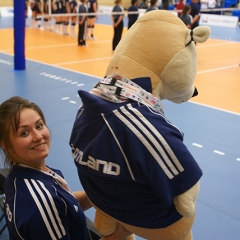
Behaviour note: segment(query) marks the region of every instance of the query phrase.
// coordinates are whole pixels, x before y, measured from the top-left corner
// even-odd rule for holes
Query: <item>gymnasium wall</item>
[[[6,7],[7,6],[8,7],[13,5],[13,0],[0,0],[0,7]]]

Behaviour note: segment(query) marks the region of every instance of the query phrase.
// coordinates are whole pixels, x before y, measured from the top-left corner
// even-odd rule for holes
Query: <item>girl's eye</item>
[[[20,135],[23,137],[25,137],[29,134],[28,133],[27,131],[23,131]]]
[[[42,129],[44,125],[43,123],[38,123],[40,124],[37,124],[36,128],[38,129]]]

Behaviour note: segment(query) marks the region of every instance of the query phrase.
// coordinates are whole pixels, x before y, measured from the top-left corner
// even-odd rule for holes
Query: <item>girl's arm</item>
[[[100,240],[123,240],[128,236],[132,234],[132,233],[127,230],[121,225],[118,222],[116,230],[114,233],[110,234],[112,235],[102,237]]]
[[[115,24],[114,22],[114,27],[117,27],[122,20],[123,18],[122,14],[121,16],[119,16],[118,20]]]

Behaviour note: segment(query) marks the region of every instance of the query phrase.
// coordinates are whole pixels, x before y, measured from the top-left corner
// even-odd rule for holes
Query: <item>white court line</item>
[[[239,42],[231,41],[223,43],[210,44],[207,44],[199,46],[200,45],[195,46],[198,48],[196,49],[200,48],[215,47],[226,45],[235,44],[240,44]],[[225,39],[224,41],[226,41]]]
[[[210,69],[208,70],[198,71],[197,74],[201,74],[211,72],[218,71],[226,69],[239,67],[239,64],[234,64],[236,65],[232,65],[223,67]]]
[[[197,147],[202,148],[204,146],[196,143],[192,143],[192,145]]]
[[[26,58],[26,60],[30,61],[35,63],[42,64],[49,67],[54,67],[58,69],[61,69],[66,71],[83,75],[92,77],[98,79],[102,79],[101,77],[94,75],[82,72],[77,71],[75,70],[69,69],[65,67],[57,66],[52,65],[42,61]],[[240,114],[236,112],[234,112],[219,108],[215,107],[214,107],[210,105],[194,102],[190,100],[187,102],[194,104],[200,105],[205,107],[217,110],[223,112],[229,113],[235,115],[240,116]],[[0,51],[3,55],[13,56],[13,54]],[[62,79],[59,81],[63,81],[67,79]],[[81,85],[82,86],[85,84]],[[50,73],[49,75],[51,75]]]
[[[102,58],[97,58],[85,60],[81,60],[77,61],[67,62],[61,63],[53,64],[53,66],[58,66],[72,64],[84,62],[100,61],[103,60],[110,59],[113,57],[106,57]]]
[[[214,150],[213,152],[220,155],[224,155],[226,154],[217,150]]]
[[[67,44],[63,44],[49,45],[48,45],[32,47],[25,47],[25,50],[31,50],[42,49],[62,47],[75,46],[77,47],[77,43],[71,43]],[[226,43],[209,44],[208,46],[207,44],[202,46],[197,46],[197,48],[204,48],[217,46],[233,44],[239,44],[239,42],[236,42],[230,41]],[[97,43],[103,43],[110,42],[113,40],[98,40]],[[2,51],[11,51],[14,49],[10,48],[12,49],[5,49]],[[0,51],[3,53],[5,52]]]
[[[59,47],[70,46],[74,46],[75,44],[75,46],[78,44],[72,43],[68,44],[64,44],[52,45],[41,46],[33,47],[25,47],[25,50],[33,50],[47,48],[54,48]],[[3,51],[11,51],[14,49],[6,49]]]
[[[190,100],[188,102],[199,105],[210,108],[220,111],[225,112],[236,115],[240,116],[240,114],[235,112],[230,111],[223,109],[219,108],[204,104],[196,102],[194,102]]]
[[[77,45],[77,41],[76,43],[63,44],[51,45],[40,46],[34,47],[25,47],[25,50],[33,50],[47,48],[45,49],[49,48],[53,48],[62,47],[74,46],[78,47]],[[101,40],[99,41],[96,42],[99,43],[111,42],[111,40]],[[11,49],[4,49],[4,51],[12,51],[13,49],[13,48]],[[2,52],[1,50],[0,52]]]

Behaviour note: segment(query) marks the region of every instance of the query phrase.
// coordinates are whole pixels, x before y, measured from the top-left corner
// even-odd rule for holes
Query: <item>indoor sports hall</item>
[[[188,102],[179,105],[163,100],[163,105],[166,117],[184,133],[184,142],[200,166],[203,171],[200,193],[197,202],[197,212],[193,229],[194,240],[240,240],[240,119],[240,27],[232,28],[211,26],[211,36],[205,43],[197,44],[198,59],[198,70],[195,82],[199,95]],[[87,40],[87,48],[77,46],[77,37],[64,36],[51,31],[26,27],[25,42],[26,70],[14,70],[14,58],[13,17],[0,17],[0,103],[13,96],[18,95],[36,103],[42,108],[52,135],[50,155],[47,159],[47,164],[62,170],[65,178],[73,191],[83,189],[79,181],[69,145],[69,139],[74,119],[81,102],[78,96],[78,89],[89,91],[104,75],[113,53],[111,48],[113,32],[110,14],[103,14],[98,16],[94,31],[96,40]],[[93,221],[95,211],[91,209],[84,213]],[[6,227],[0,236],[0,240],[8,240]],[[125,27],[123,34],[127,31],[127,16],[124,20]],[[1,219],[0,230],[4,225],[5,219]],[[139,236],[136,240],[143,240]],[[2,161],[0,167],[3,168]]]

